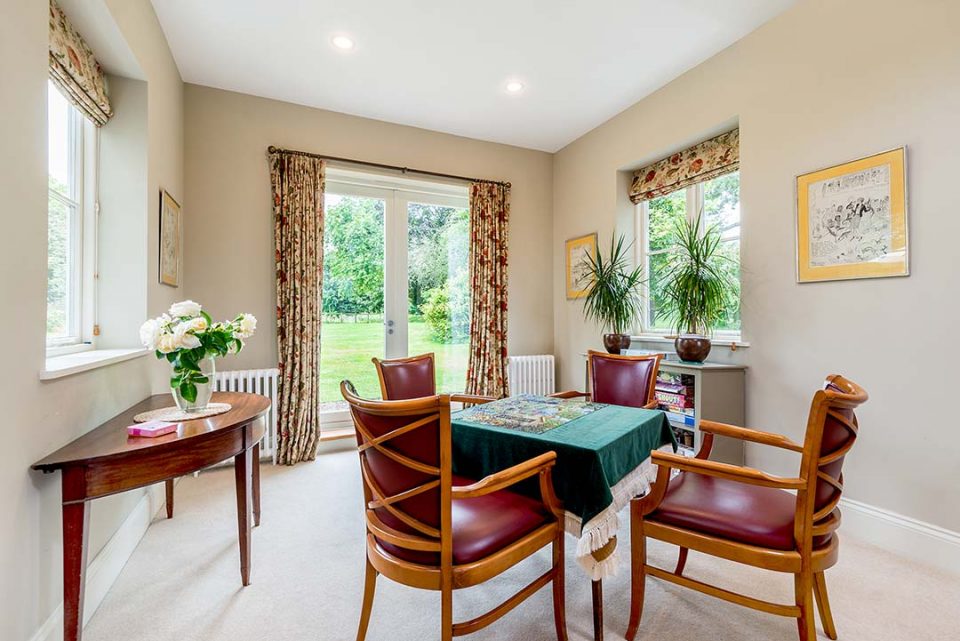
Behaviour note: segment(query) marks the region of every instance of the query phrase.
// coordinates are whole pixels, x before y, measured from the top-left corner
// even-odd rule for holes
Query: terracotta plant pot
[[[706,336],[691,334],[685,334],[678,336],[675,340],[675,349],[680,359],[684,361],[695,362],[701,362],[705,361],[711,350],[711,340]]]
[[[622,350],[625,350],[629,348],[631,344],[631,337],[626,334],[621,334],[612,333],[608,334],[604,334],[603,339],[604,346],[608,353],[613,354],[621,354]]]

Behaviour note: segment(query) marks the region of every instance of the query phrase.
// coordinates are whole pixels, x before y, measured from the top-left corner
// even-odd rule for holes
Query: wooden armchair
[[[590,350],[587,356],[588,378],[590,382],[591,393],[567,391],[552,395],[558,398],[586,397],[594,402],[649,409],[657,409],[659,405],[655,397],[655,387],[662,354],[644,355],[616,355]]]
[[[797,618],[800,641],[816,640],[813,604],[815,598],[825,633],[832,639],[838,638],[829,605],[824,572],[835,564],[838,559],[840,512],[837,507],[843,489],[842,462],[857,438],[858,424],[854,410],[869,398],[863,388],[838,375],[828,377],[824,387],[813,396],[803,446],[784,436],[702,420],[703,445],[695,459],[654,451],[651,458],[660,468],[650,493],[631,502],[632,594],[627,640],[632,641],[639,627],[647,575],[767,613]],[[760,568],[794,574],[795,604],[785,605],[748,597],[683,575],[689,549]],[[793,451],[801,455],[798,477],[779,477],[751,468],[707,461],[715,434]],[[678,566],[671,572],[646,563],[646,541],[648,537],[680,546]],[[680,471],[672,479],[671,470]]]
[[[364,494],[366,526],[366,578],[357,641],[364,641],[370,617],[377,577],[381,574],[407,586],[441,591],[441,640],[474,632],[494,622],[548,583],[552,583],[555,625],[558,641],[567,641],[564,607],[564,549],[563,510],[553,491],[551,471],[557,457],[552,451],[477,481],[452,475],[450,396],[443,395],[399,401],[372,401],[359,398],[351,382],[343,381],[340,389],[350,408],[356,429]],[[469,621],[454,623],[452,609],[453,591],[487,581],[552,543],[552,568],[492,610]],[[507,490],[515,483],[538,476],[542,500],[538,501]]]

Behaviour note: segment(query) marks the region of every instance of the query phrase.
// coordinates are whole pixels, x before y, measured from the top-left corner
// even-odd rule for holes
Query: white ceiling
[[[493,0],[466,2],[447,0],[152,0],[184,81],[428,129],[548,151],[558,149],[726,47],[792,5],[795,0]],[[336,34],[349,34],[357,44],[348,54],[334,49],[329,40]],[[520,95],[508,95],[503,88],[508,79],[520,79],[526,86]]]

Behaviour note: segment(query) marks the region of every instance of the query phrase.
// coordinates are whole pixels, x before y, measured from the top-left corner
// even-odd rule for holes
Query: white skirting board
[[[150,487],[105,546],[87,566],[83,619],[84,626],[96,611],[149,527],[152,520],[165,506],[165,493],[163,483]],[[62,601],[29,641],[63,641],[63,604]]]
[[[893,512],[844,497],[840,502],[842,521],[839,532],[841,537],[846,533],[862,541],[875,545],[899,556],[952,573],[960,575],[960,533]]]
[[[853,500],[842,499],[840,505],[844,520],[840,531],[887,550],[896,555],[960,575],[960,533]],[[100,553],[88,566],[83,620],[85,625],[99,606],[148,528],[152,519],[164,506],[163,485],[151,487]],[[63,641],[63,607],[61,603],[29,641]]]

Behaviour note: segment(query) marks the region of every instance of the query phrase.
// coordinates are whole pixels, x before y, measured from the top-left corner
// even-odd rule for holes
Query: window
[[[93,189],[86,188],[93,177],[92,149],[85,147],[85,141],[96,136],[95,127],[74,108],[53,84],[48,82],[48,260],[47,283],[47,342],[48,356],[89,348],[92,344],[92,328],[93,265],[89,258],[92,254],[93,227],[92,205],[85,196],[92,196]]]
[[[674,223],[685,219],[695,221],[698,213],[702,211],[701,232],[714,227],[721,235],[721,252],[730,258],[729,267],[739,288],[740,278],[740,218],[739,173],[733,172],[648,201],[642,201],[637,205],[638,223],[638,260],[644,265],[647,278],[645,297],[647,307],[643,325],[644,332],[654,334],[668,334],[674,330],[667,315],[663,290],[663,277],[672,247],[672,232]],[[740,339],[740,309],[738,304],[731,308],[714,333],[720,338]],[[739,302],[739,290],[736,297]]]
[[[433,352],[439,392],[462,392],[466,384],[470,311],[469,257],[469,203],[466,186],[375,174],[328,166],[326,190],[323,277],[323,324],[320,370],[321,434],[353,428],[338,385],[345,378],[351,379],[361,396],[378,399],[381,395],[377,374],[369,357],[394,358]]]

